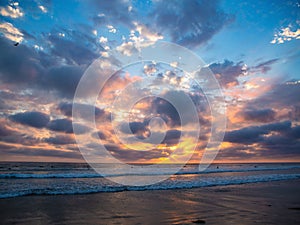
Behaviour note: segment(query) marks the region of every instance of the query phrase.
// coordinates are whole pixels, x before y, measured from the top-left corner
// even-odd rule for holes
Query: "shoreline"
[[[28,224],[34,224],[38,223],[47,224],[159,224],[194,224],[204,222],[210,224],[300,224],[299,210],[300,208],[300,179],[290,180],[253,183],[237,185],[216,186],[208,187],[185,189],[108,192],[86,194],[70,195],[34,195],[0,199],[0,220],[5,224],[13,224],[17,223]]]

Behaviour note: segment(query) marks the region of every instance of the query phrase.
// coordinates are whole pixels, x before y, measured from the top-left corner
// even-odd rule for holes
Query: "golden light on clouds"
[[[22,42],[24,38],[24,34],[17,28],[12,24],[7,22],[3,23],[0,23],[0,30],[6,38],[12,41],[17,42]]]

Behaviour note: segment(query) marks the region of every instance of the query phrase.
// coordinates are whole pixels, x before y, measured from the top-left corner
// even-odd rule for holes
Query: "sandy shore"
[[[241,225],[248,224],[300,224],[300,180],[293,181],[283,181],[232,186],[160,191],[131,191],[112,193],[103,193],[83,195],[34,196],[27,196],[0,200],[0,224],[199,224],[205,222],[205,224],[237,224]]]

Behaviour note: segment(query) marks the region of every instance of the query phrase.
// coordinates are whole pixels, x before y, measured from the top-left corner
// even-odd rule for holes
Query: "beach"
[[[267,182],[236,185],[171,190],[122,191],[122,192],[86,194],[78,195],[37,195],[0,199],[0,220],[2,224],[202,224],[240,224],[244,225],[253,224],[300,224],[300,179],[295,180]]]

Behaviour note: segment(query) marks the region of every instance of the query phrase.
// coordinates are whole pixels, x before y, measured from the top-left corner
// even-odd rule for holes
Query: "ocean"
[[[56,195],[67,194],[72,195],[104,192],[108,192],[155,190],[197,188],[213,186],[236,185],[250,183],[298,179],[300,178],[300,163],[263,163],[229,164],[212,164],[204,172],[198,172],[198,164],[188,164],[175,174],[170,176],[167,180],[154,184],[145,186],[126,186],[113,182],[108,179],[111,176],[119,176],[123,179],[144,176],[141,174],[128,174],[124,173],[114,174],[106,174],[105,177],[98,174],[88,165],[84,163],[49,163],[17,162],[2,162],[0,165],[0,198],[7,198],[30,195]],[[172,167],[172,165],[158,165],[154,173],[145,175],[146,176],[161,176],[164,172],[165,167]],[[103,164],[102,167],[113,167],[113,164]]]

